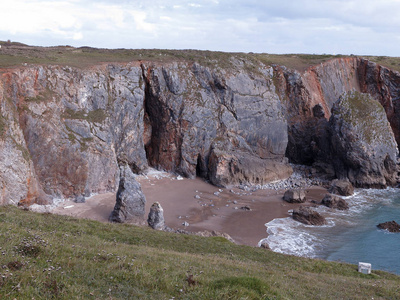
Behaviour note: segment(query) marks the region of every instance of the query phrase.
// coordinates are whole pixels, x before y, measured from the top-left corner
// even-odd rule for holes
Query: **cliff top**
[[[5,68],[13,67],[28,64],[39,64],[68,65],[74,67],[84,68],[103,63],[118,62],[146,61],[163,62],[181,61],[198,62],[203,64],[224,67],[229,66],[231,58],[244,59],[261,62],[268,65],[276,64],[300,71],[304,71],[311,66],[322,63],[334,58],[347,57],[342,55],[333,55],[299,54],[233,53],[212,51],[194,50],[173,50],[151,49],[103,49],[88,47],[57,46],[51,47],[30,46],[21,43],[0,41],[0,67]],[[400,58],[396,57],[377,56],[363,56],[367,59],[394,70],[400,71]]]

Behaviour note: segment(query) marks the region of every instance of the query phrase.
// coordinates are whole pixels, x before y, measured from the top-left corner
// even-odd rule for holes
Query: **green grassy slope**
[[[210,299],[372,299],[396,299],[400,293],[400,277],[380,271],[373,271],[372,275],[359,274],[355,265],[314,260],[283,255],[266,250],[233,244],[222,238],[207,238],[167,233],[129,225],[109,224],[55,215],[33,213],[9,206],[0,208],[0,299],[7,299]]]

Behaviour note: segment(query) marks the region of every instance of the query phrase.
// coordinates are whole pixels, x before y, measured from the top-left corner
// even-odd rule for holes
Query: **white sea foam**
[[[325,252],[334,247],[337,242],[335,234],[348,229],[359,225],[358,220],[359,216],[373,209],[377,204],[386,201],[390,204],[391,200],[385,200],[385,195],[393,194],[394,189],[379,190],[369,189],[370,190],[357,189],[353,196],[344,197],[350,206],[349,210],[343,211],[328,208],[324,206],[320,206],[315,209],[327,219],[327,225],[323,226],[308,226],[293,220],[292,218],[283,218],[275,219],[265,225],[267,228],[268,237],[260,241],[259,244],[266,242],[272,251],[299,256],[312,257],[323,257]]]
[[[271,250],[276,252],[300,256],[311,257],[316,257],[316,250],[322,245],[315,236],[303,229],[307,226],[295,221],[291,218],[278,218],[280,219],[275,219],[266,224],[267,228],[268,237],[260,241],[259,244],[267,242]]]

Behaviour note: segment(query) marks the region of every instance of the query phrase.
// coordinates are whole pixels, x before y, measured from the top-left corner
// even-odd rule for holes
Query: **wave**
[[[349,203],[349,210],[345,211],[336,210],[321,206],[314,208],[327,219],[328,224],[324,226],[309,226],[298,222],[289,217],[276,219],[266,223],[268,237],[260,241],[259,246],[263,243],[267,243],[272,251],[286,254],[314,258],[321,258],[326,259],[330,254],[338,249],[345,243],[349,243],[347,232],[352,232],[357,233],[357,228],[361,226],[365,220],[363,218],[374,212],[382,206],[393,205],[395,197],[392,195],[397,195],[398,189],[389,188],[384,190],[368,189],[357,189],[354,195],[346,197],[342,197]],[[398,206],[400,209],[400,201],[398,201]]]

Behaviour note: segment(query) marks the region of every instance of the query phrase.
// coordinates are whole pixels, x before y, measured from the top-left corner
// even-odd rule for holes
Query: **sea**
[[[400,224],[400,189],[388,188],[383,190],[371,189],[357,189],[354,195],[345,198],[350,207],[348,211],[340,211],[321,206],[315,209],[327,219],[327,226],[308,226],[298,222],[289,217],[275,219],[265,224],[267,228],[268,237],[260,241],[260,244],[266,240],[272,251],[299,256],[357,264],[361,262],[371,263],[373,270],[383,270],[400,275],[400,233],[392,233],[377,228],[377,224],[393,220]]]

